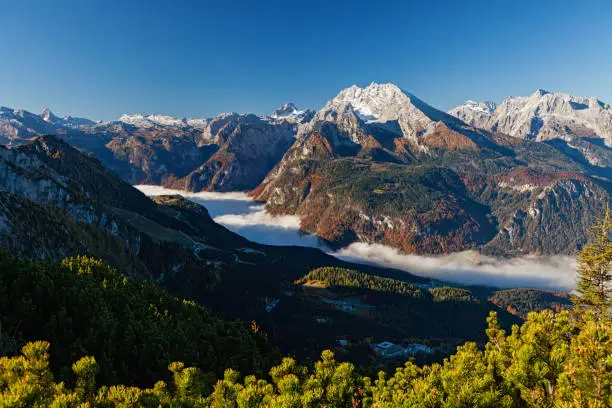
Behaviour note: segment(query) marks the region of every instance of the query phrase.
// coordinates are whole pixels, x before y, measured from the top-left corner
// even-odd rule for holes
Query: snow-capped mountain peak
[[[578,97],[563,93],[559,93],[538,89],[529,96],[521,97],[509,97],[493,110],[486,108],[485,103],[468,102],[449,111],[450,114],[473,126],[508,134],[512,136],[540,141],[555,139],[561,139],[570,140],[577,137],[602,138],[608,146],[612,146],[612,110],[609,105],[600,101],[594,97]]]
[[[84,126],[90,126],[95,124],[95,122],[91,120],[83,118],[77,118],[70,116],[65,116],[61,118],[57,116],[47,107],[43,109],[43,110],[39,116],[43,121],[49,124],[53,125],[57,128],[63,128],[61,127],[72,128],[78,128]]]
[[[271,115],[271,117],[279,117],[291,115],[299,111],[293,103],[288,103],[284,105],[275,110]]]
[[[306,121],[311,119],[315,112],[309,109],[303,110],[298,109],[293,103],[287,103],[274,111],[269,117],[274,120],[285,120],[293,122],[301,122]]]
[[[412,94],[391,83],[379,84],[373,81],[369,86],[362,88],[354,85],[341,91],[338,95],[328,102],[325,108],[335,107],[340,111],[349,103],[361,119],[367,122],[383,122],[399,120],[417,122],[423,127],[431,121],[455,121],[457,120],[427,104]]]
[[[497,104],[494,102],[490,101],[480,102],[476,102],[471,100],[467,100],[465,104],[466,107],[471,110],[478,111],[485,113],[489,113],[493,112],[497,108]]]
[[[380,84],[373,82],[368,87],[362,88],[354,85],[341,91],[338,95],[328,102],[328,106],[341,110],[346,106],[350,104],[357,115],[364,121],[374,121],[397,120],[400,115],[400,111],[411,104],[410,96],[395,85],[390,83]]]
[[[448,123],[460,122],[453,117],[432,107],[408,92],[391,83],[380,83],[373,82],[368,86],[364,88],[354,85],[341,91],[324,106],[315,116],[309,125],[301,128],[298,133],[298,137],[304,136],[321,127],[325,122],[336,122],[345,129],[341,133],[345,134],[353,141],[363,139],[370,131],[362,127],[374,126],[385,131],[401,135],[412,140],[416,145],[420,145],[419,138],[421,133],[433,122],[442,121]],[[364,125],[355,124],[351,116]]]
[[[208,123],[208,119],[202,118],[187,118],[186,121],[187,125],[198,128],[204,128]]]
[[[302,110],[298,110],[296,106],[292,103],[287,103],[274,111],[270,116],[275,119],[278,119],[290,117],[295,117],[303,114],[305,112]]]
[[[40,116],[43,120],[49,123],[54,123],[60,120],[60,118],[54,115],[48,107],[44,108]]]
[[[176,118],[169,116],[157,114],[144,114],[139,113],[131,115],[125,114],[120,117],[118,121],[140,127],[147,128],[158,126],[163,126],[182,127],[186,126],[199,127],[204,127],[207,123],[207,119]]]
[[[537,89],[532,95],[534,97],[541,97],[548,94],[550,94],[552,93],[548,91],[540,88],[541,89]]]

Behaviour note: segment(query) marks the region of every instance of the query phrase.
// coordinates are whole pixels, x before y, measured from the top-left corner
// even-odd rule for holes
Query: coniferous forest
[[[23,347],[19,356],[0,358],[0,397],[4,407],[31,406],[74,407],[84,406],[105,407],[119,406],[176,407],[451,407],[608,407],[612,404],[611,371],[612,325],[589,312],[567,311],[556,314],[549,310],[530,314],[522,326],[515,326],[509,334],[499,328],[495,313],[489,316],[487,334],[489,341],[482,351],[472,342],[458,348],[456,353],[441,363],[420,367],[409,361],[392,373],[380,372],[376,378],[363,377],[351,363],[335,361],[332,351],[324,351],[313,367],[300,366],[294,359],[286,358],[263,376],[244,375],[229,367],[210,390],[206,368],[190,367],[181,362],[171,362],[167,367],[172,379],[156,382],[152,387],[142,388],[125,385],[99,385],[99,374],[104,368],[99,360],[90,356],[81,357],[71,365],[72,375],[61,383],[53,371],[54,354],[49,353],[53,346],[47,341],[30,342]]]
[[[574,307],[560,312],[549,310],[529,313],[523,324],[514,326],[507,332],[501,328],[496,312],[491,312],[487,320],[487,344],[482,349],[471,341],[459,346],[454,354],[439,363],[419,366],[409,360],[393,372],[380,371],[376,376],[365,376],[353,363],[336,361],[333,351],[325,350],[314,364],[305,367],[291,357],[280,360],[261,332],[237,322],[229,323],[213,317],[204,309],[191,302],[172,297],[155,285],[126,278],[101,262],[85,257],[67,259],[59,264],[21,260],[4,254],[0,255],[0,309],[3,325],[14,329],[0,333],[0,400],[3,407],[137,407],[564,407],[608,407],[612,405],[612,325],[610,321],[610,264],[612,244],[608,239],[610,225],[610,211],[593,230],[594,240],[580,252],[579,283]],[[324,268],[307,275],[311,279],[325,280],[330,285],[371,288],[409,294],[409,288],[395,287],[383,278],[368,280],[347,270]]]

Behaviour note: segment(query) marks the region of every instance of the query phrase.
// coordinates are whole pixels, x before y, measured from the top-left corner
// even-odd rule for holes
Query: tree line
[[[362,273],[358,271],[345,268],[333,267],[324,267],[313,270],[301,279],[303,282],[312,281],[320,281],[325,283],[328,287],[335,288],[365,289],[380,292],[386,294],[400,295],[417,298],[423,297],[424,294],[422,290],[409,283],[394,279]]]

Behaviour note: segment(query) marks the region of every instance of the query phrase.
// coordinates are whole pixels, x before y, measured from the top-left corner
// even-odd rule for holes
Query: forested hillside
[[[417,342],[432,341],[444,356],[465,341],[483,341],[484,319],[489,311],[499,309],[482,297],[481,304],[457,302],[449,298],[449,289],[436,289],[439,294],[429,293],[432,281],[403,272],[344,262],[315,248],[271,246],[251,242],[214,222],[204,207],[178,196],[161,196],[151,200],[123,181],[93,158],[86,156],[55,137],[45,136],[19,147],[0,150],[0,245],[14,255],[34,259],[59,261],[64,258],[85,255],[99,259],[118,270],[121,275],[157,283],[173,295],[191,300],[210,309],[216,315],[249,323],[253,321],[266,333],[271,344],[302,360],[318,358],[320,350],[335,347],[339,340],[351,334],[351,350],[341,356],[362,365],[376,366],[378,362],[365,341],[370,338],[380,341]],[[404,297],[396,301],[394,293],[368,288],[333,288],[344,293],[359,292],[375,303],[376,313],[365,316],[337,309],[314,298],[295,293],[294,282],[318,267],[348,267],[364,281],[386,278],[392,286],[408,288],[418,297]],[[501,309],[499,320],[508,325],[518,321]]]
[[[442,361],[418,366],[411,358],[393,372],[384,369],[371,376],[352,363],[339,361],[331,350],[323,351],[319,360],[302,366],[292,357],[269,369],[278,356],[267,344],[266,335],[254,321],[249,330],[239,322],[229,323],[214,317],[196,304],[169,296],[156,285],[124,277],[103,263],[86,257],[68,258],[59,264],[21,260],[0,252],[0,405],[8,407],[267,407],[509,407],[576,407],[603,408],[612,405],[612,327],[609,311],[612,303],[610,281],[612,213],[610,209],[592,230],[594,238],[579,254],[577,295],[572,298],[575,306],[559,313],[549,310],[529,313],[524,323],[505,331],[496,312],[488,313],[485,344],[467,342],[457,347],[454,353]],[[381,306],[378,324],[400,327],[399,319],[418,321],[418,316],[403,313],[410,310],[420,298],[434,298],[431,303],[459,309],[462,304],[476,309],[483,303],[468,290],[444,287],[427,288],[343,268],[319,268],[296,282],[305,293],[292,295],[332,300],[346,307],[345,296],[360,295],[347,310],[353,313],[358,306]],[[375,350],[386,342],[371,345]],[[365,307],[365,315],[373,309]]]
[[[521,317],[525,318],[530,311],[540,311],[549,308],[557,310],[562,310],[568,308],[571,304],[569,297],[565,294],[560,294],[532,289],[509,289],[496,292],[488,299],[499,307]]]
[[[68,380],[71,362],[86,355],[96,356],[99,366],[98,380],[105,384],[124,383],[129,385],[152,386],[156,380],[166,378],[166,367],[172,360],[183,360],[186,364],[201,367],[210,382],[229,367],[249,372],[260,372],[269,366],[276,354],[265,338],[252,332],[242,322],[221,320],[193,302],[172,297],[155,284],[123,277],[118,272],[96,260],[84,257],[66,259],[61,264],[32,262],[11,257],[0,251],[0,354],[11,355],[18,351],[24,342],[43,338],[51,342],[53,358],[50,367],[60,380]]]
[[[363,274],[357,271],[343,268],[326,267],[316,269],[312,271],[301,280],[304,281],[323,281],[328,287],[337,288],[344,288],[370,290],[395,295],[400,295],[418,298],[424,296],[423,291],[412,284],[398,280],[374,275]]]
[[[557,306],[557,298],[535,291],[502,291],[481,287],[449,287],[444,283],[391,270],[346,263],[312,248],[264,246],[249,242],[213,222],[205,208],[177,196],[163,196],[151,201],[90,160],[54,138],[43,138],[19,149],[1,151],[7,191],[0,197],[4,218],[2,245],[13,253],[40,260],[31,262],[0,253],[0,354],[0,406],[88,406],[337,407],[393,406],[436,407],[583,407],[605,407],[610,403],[611,333],[605,311],[609,309],[612,214],[608,211],[601,224],[593,229],[597,238],[580,255],[579,308],[556,314],[550,311],[529,315],[521,329],[518,325],[530,310]],[[120,272],[89,256],[99,254],[120,267]],[[305,365],[287,359],[266,374],[281,357],[274,347]],[[395,347],[397,354],[383,354],[379,346]],[[391,369],[409,357],[411,361],[391,375]],[[488,329],[484,321],[493,309]],[[83,169],[76,173],[70,162]],[[374,375],[379,368],[388,374]],[[63,255],[72,257],[53,263]],[[200,305],[211,307],[213,315]]]
[[[280,365],[273,367],[267,376],[242,375],[231,368],[225,371],[223,379],[217,381],[211,393],[206,393],[206,378],[200,369],[175,362],[167,365],[174,378],[169,382],[159,381],[151,388],[116,386],[97,386],[96,375],[103,365],[94,357],[83,357],[72,365],[73,377],[66,383],[58,383],[49,367],[55,354],[49,355],[50,343],[42,341],[27,344],[22,350],[22,356],[0,358],[0,400],[7,406],[39,406],[74,407],[80,404],[97,407],[121,406],[170,407],[352,407],[534,407],[578,407],[602,408],[611,406],[612,356],[612,326],[604,320],[597,320],[591,313],[543,312],[531,314],[521,327],[515,326],[509,335],[500,329],[494,312],[488,319],[487,335],[489,339],[483,352],[472,342],[458,348],[456,353],[442,363],[419,367],[408,361],[392,374],[380,372],[376,378],[362,377],[351,363],[338,363],[331,351],[324,351],[313,367],[303,367],[291,358],[285,358]]]

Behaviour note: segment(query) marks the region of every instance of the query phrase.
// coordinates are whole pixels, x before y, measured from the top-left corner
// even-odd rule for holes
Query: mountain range
[[[265,202],[269,213],[299,215],[303,229],[326,240],[331,246],[343,246],[356,241],[385,244],[409,253],[432,254],[474,249],[494,255],[545,254],[571,254],[587,240],[587,229],[610,201],[612,166],[612,108],[595,98],[582,98],[539,90],[527,97],[508,98],[500,104],[470,101],[445,113],[392,84],[372,84],[366,87],[353,86],[343,90],[317,112],[287,104],[268,115],[225,113],[209,119],[181,119],[160,115],[123,115],[117,121],[95,122],[86,119],[56,116],[47,109],[40,116],[21,110],[0,108],[0,138],[9,148],[24,144],[43,134],[53,134],[80,150],[91,154],[130,184],[157,184],[190,191],[249,191],[254,198]]]
[[[56,115],[47,109],[39,115],[20,110],[0,108],[0,136],[6,146],[0,147],[0,245],[13,255],[51,262],[82,254],[100,259],[130,278],[155,282],[176,296],[192,299],[221,317],[249,322],[266,333],[272,345],[301,358],[316,358],[319,349],[334,348],[346,358],[365,365],[378,363],[367,339],[425,344],[436,352],[425,359],[447,355],[466,340],[483,341],[484,318],[493,308],[506,328],[538,307],[566,307],[568,298],[539,291],[502,291],[489,287],[461,287],[395,270],[349,263],[313,248],[263,245],[250,241],[216,223],[204,207],[175,194],[148,198],[131,184],[147,183],[194,191],[247,191],[273,214],[298,214],[302,229],[322,238],[331,246],[343,246],[358,241],[389,245],[408,253],[434,254],[473,249],[496,255],[571,253],[588,239],[586,229],[610,201],[611,189],[604,162],[595,163],[573,147],[584,143],[609,153],[604,134],[573,134],[554,139],[506,134],[484,123],[476,125],[456,111],[442,112],[392,84],[373,84],[364,88],[353,86],[342,91],[318,111],[302,110],[288,103],[269,115],[227,113],[206,119],[181,119],[160,115],[123,115],[118,121],[100,122]],[[470,102],[471,109],[493,116],[500,107]]]
[[[589,98],[577,97],[566,94],[548,92],[543,90],[539,90],[527,97],[508,97],[499,106],[490,102],[480,103],[469,101],[464,105],[452,109],[450,113],[473,126],[510,135],[519,138],[549,143],[596,173],[602,173],[609,177],[612,164],[612,155],[610,151],[612,144],[612,110],[609,105],[593,97]]]
[[[269,334],[269,341],[285,352],[307,358],[316,358],[321,348],[335,347],[339,338],[346,338],[348,332],[357,346],[348,353],[353,360],[366,362],[375,356],[363,339],[399,340],[409,338],[434,344],[440,353],[447,354],[466,339],[481,341],[488,310],[497,309],[504,324],[516,323],[519,319],[504,310],[509,306],[523,313],[531,308],[513,302],[522,298],[488,287],[453,287],[444,282],[418,277],[405,272],[345,262],[314,248],[264,245],[249,241],[214,222],[205,207],[177,195],[167,195],[150,199],[106,168],[95,158],[80,152],[55,136],[39,136],[30,142],[10,148],[0,147],[0,246],[14,256],[52,262],[79,255],[94,257],[116,268],[126,277],[158,283],[175,296],[191,299],[209,308],[218,316],[255,323]],[[551,295],[552,302],[563,302],[562,298]]]
[[[408,253],[443,253],[477,248],[484,252],[498,255],[571,253],[588,239],[584,225],[591,225],[610,200],[610,181],[605,177],[608,167],[595,170],[589,161],[565,149],[563,145],[517,137],[489,129],[476,127],[456,116],[439,111],[392,84],[373,84],[365,88],[352,87],[343,91],[316,114],[310,122],[300,127],[293,146],[253,193],[256,198],[265,201],[269,212],[299,214],[304,229],[339,245],[344,245],[357,240],[394,246]],[[598,145],[606,155],[610,152],[602,134]],[[582,143],[583,135],[575,134],[573,141]]]

